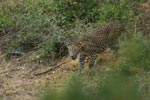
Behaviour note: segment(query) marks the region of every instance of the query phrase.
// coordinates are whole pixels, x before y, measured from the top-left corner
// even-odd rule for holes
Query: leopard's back
[[[99,28],[95,31],[91,33],[84,35],[77,39],[76,44],[80,51],[80,52],[89,55],[87,54],[91,55],[89,54],[94,54],[103,52],[106,48],[111,48],[116,42],[119,36],[121,35],[122,31],[124,31],[124,25],[123,25],[119,23],[110,23],[112,24],[108,24],[103,26]]]

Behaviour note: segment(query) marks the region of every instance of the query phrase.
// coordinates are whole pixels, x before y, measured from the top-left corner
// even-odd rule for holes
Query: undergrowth
[[[21,53],[26,53],[33,52],[40,56],[39,60],[43,60],[50,59],[57,59],[62,57],[68,54],[68,50],[66,46],[66,41],[71,41],[76,39],[79,35],[87,33],[96,28],[102,25],[116,20],[126,24],[127,28],[127,35],[124,34],[122,40],[120,40],[120,44],[119,55],[120,58],[118,62],[112,66],[112,72],[104,73],[106,72],[100,73],[96,76],[90,76],[95,81],[96,85],[94,86],[90,86],[86,92],[88,85],[83,83],[84,77],[79,82],[77,77],[83,77],[81,76],[73,77],[70,81],[68,88],[64,90],[63,94],[50,90],[46,93],[42,100],[108,100],[148,100],[149,96],[149,89],[147,82],[150,82],[145,77],[149,76],[150,64],[150,50],[149,41],[149,28],[148,26],[150,22],[149,15],[150,7],[146,5],[149,4],[149,1],[143,0],[7,0],[3,0],[0,4],[0,50],[5,48],[6,57],[10,58],[12,52],[17,51]],[[88,75],[85,74],[85,78],[88,79]],[[88,84],[89,82],[87,79],[86,81]],[[145,86],[147,90],[145,90]]]
[[[85,33],[88,28],[87,26],[90,25],[95,28],[96,28],[103,24],[111,21],[118,20],[124,22],[133,21],[135,14],[136,16],[140,13],[136,10],[139,6],[144,0],[135,1],[131,2],[127,0],[118,0],[114,1],[108,0],[107,1],[101,0],[102,1],[96,0],[80,0],[82,1],[74,0],[56,0],[58,1],[52,0],[43,0],[45,1],[39,0],[31,0],[33,1],[27,0],[23,1],[19,0],[10,0],[6,1],[3,1],[0,5],[1,10],[0,11],[0,34],[3,39],[2,35],[8,39],[7,43],[1,43],[0,45],[9,44],[4,48],[8,49],[4,51],[6,52],[10,52],[15,50],[19,48],[23,48],[22,52],[28,50],[28,52],[35,50],[35,47],[37,51],[41,50],[42,54],[42,57],[47,55],[51,55],[51,54],[55,55],[55,53],[53,54],[55,47],[55,41],[58,41],[59,45],[64,45],[61,47],[65,47],[65,42],[67,41],[61,40],[60,41],[60,37],[66,38],[66,37],[71,39],[75,37],[78,37],[79,34],[81,34]],[[44,45],[48,43],[49,41],[50,45]],[[67,52],[67,48],[66,50],[61,52]],[[61,55],[62,55],[59,51],[57,52]],[[55,36],[54,38],[52,37]]]

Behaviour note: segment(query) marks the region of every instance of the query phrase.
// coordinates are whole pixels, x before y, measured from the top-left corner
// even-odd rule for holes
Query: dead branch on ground
[[[33,74],[36,76],[44,74],[51,71],[57,69],[55,68],[59,68],[61,65],[65,64],[71,60],[67,60],[67,61],[61,63],[53,66],[51,66],[46,70],[41,72],[35,73]]]

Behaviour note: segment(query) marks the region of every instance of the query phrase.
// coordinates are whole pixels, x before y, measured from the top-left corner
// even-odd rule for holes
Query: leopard
[[[98,28],[92,32],[87,34],[84,34],[80,36],[72,43],[68,46],[69,54],[71,59],[74,60],[78,57],[78,61],[79,65],[78,66],[78,70],[80,71],[84,68],[85,58],[88,57],[89,59],[89,68],[92,68],[94,65],[95,61],[97,57],[97,54],[99,54],[103,52],[108,48],[114,49],[113,50],[117,48],[116,44],[118,43],[118,39],[125,30],[125,25],[119,22],[113,22],[111,23],[105,24],[102,26]]]

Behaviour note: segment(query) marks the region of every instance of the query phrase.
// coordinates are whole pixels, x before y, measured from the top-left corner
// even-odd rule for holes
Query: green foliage
[[[100,90],[99,94],[102,99],[105,100],[141,100],[140,93],[139,93],[137,84],[131,79],[129,81],[129,77],[123,75],[118,73],[112,73],[108,78],[107,76],[105,80],[104,78],[104,82],[103,85],[100,89]]]
[[[43,1],[39,0],[33,1],[28,0],[22,1],[18,0],[18,2],[17,2],[13,0],[12,1],[5,2],[7,1],[2,2],[2,4],[0,6],[1,7],[0,14],[1,19],[0,20],[0,29],[3,28],[1,29],[6,28],[3,26],[11,27],[18,30],[20,32],[38,32],[42,32],[46,29],[50,27],[52,20],[51,20],[52,18],[50,14],[52,12],[46,13],[48,12],[47,10],[51,8],[46,8],[45,10],[45,7],[50,7],[51,1],[46,1],[48,0]],[[21,29],[17,29],[20,28],[16,25],[21,26]]]
[[[80,0],[82,1],[74,0],[59,0],[54,2],[56,10],[56,14],[57,18],[59,21],[59,25],[61,26],[65,25],[69,25],[77,19],[86,21],[87,22],[94,22],[99,19],[98,6],[98,0]]]
[[[126,1],[122,0],[123,1],[119,0],[117,3],[117,1],[110,3],[109,2],[107,3],[103,6],[102,6],[101,10],[101,14],[100,19],[103,21],[110,21],[115,20],[128,21],[129,19],[130,17],[131,19],[131,10],[129,9],[127,4]]]
[[[42,98],[42,100],[102,100],[100,99],[105,100],[141,100],[140,94],[138,90],[138,86],[131,78],[129,81],[129,77],[122,75],[121,74],[117,72],[118,73],[112,73],[106,78],[101,81],[103,81],[103,85],[102,83],[97,84],[97,88],[95,88],[95,91],[99,91],[95,94],[90,94],[88,93],[93,91],[86,91],[85,87],[87,86],[83,85],[83,79],[78,76],[73,76],[73,77],[69,82],[69,84],[66,89],[65,87],[63,91],[59,92],[55,90],[50,89],[48,92],[47,90],[45,94]],[[55,93],[53,92],[54,90],[55,92]],[[91,89],[93,88],[92,86]]]
[[[1,31],[5,28],[9,26],[14,24],[14,20],[12,20],[10,16],[6,15],[0,14],[0,31]]]
[[[39,0],[33,1],[29,0],[21,1],[18,0],[18,2],[12,0],[12,2],[10,1],[7,2],[5,1],[0,4],[0,8],[2,8],[0,11],[1,15],[0,24],[0,32],[5,35],[8,34],[10,35],[7,35],[10,41],[8,41],[9,43],[9,48],[8,52],[12,50],[18,50],[21,52],[26,52],[30,51],[34,49],[39,49],[40,46],[42,50],[42,57],[47,57],[50,55],[55,57],[53,58],[61,57],[66,54],[67,50],[64,46],[66,45],[62,42],[63,41],[58,40],[60,34],[58,34],[60,30],[61,29],[57,28],[55,18],[54,16],[51,16],[51,14],[53,10],[51,7],[53,7],[52,5],[52,1],[46,0],[43,1]],[[50,38],[52,34],[55,38]]]
[[[35,47],[39,49],[39,45],[37,45],[31,44],[36,41],[37,43],[38,39],[42,40],[40,45],[45,45],[40,47],[43,49],[41,51],[43,56],[49,55],[51,51],[53,52],[60,51],[57,53],[51,53],[54,54],[59,54],[54,56],[58,57],[56,56],[66,54],[67,51],[63,51],[55,50],[53,49],[56,49],[54,45],[62,44],[63,46],[61,47],[64,47],[64,43],[60,39],[59,41],[59,36],[73,37],[85,33],[87,29],[86,24],[88,27],[89,23],[93,28],[94,24],[98,26],[103,24],[104,23],[116,20],[127,21],[132,20],[132,16],[134,15],[135,11],[132,7],[135,8],[140,4],[144,1],[143,0],[136,2],[129,2],[125,0],[114,0],[116,1],[108,0],[43,0],[35,0],[37,1],[31,0],[27,0],[23,1],[17,0],[17,3],[15,0],[12,0],[8,1],[3,1],[0,5],[0,18],[1,16],[0,23],[0,31],[4,34],[10,34],[9,41],[10,45],[9,45],[11,49],[15,49],[19,47],[23,48],[24,49],[31,49]],[[42,38],[47,36],[44,34],[48,34],[47,38],[48,37],[52,39],[44,40]],[[50,35],[55,36],[54,40]],[[136,15],[139,15],[138,11],[136,11]],[[80,22],[84,24],[80,27]],[[41,36],[37,35],[41,33]],[[31,35],[28,37],[29,33]],[[32,42],[32,43],[26,43],[28,42]],[[70,27],[65,27],[68,26]],[[64,29],[63,31],[61,30]]]
[[[150,57],[150,53],[149,55],[150,50],[150,46],[149,45],[150,41],[147,39],[141,34],[138,34],[138,33],[134,35],[133,38],[130,39],[121,43],[121,47],[120,52],[121,56],[125,58],[125,63],[128,63],[129,66],[141,68],[146,68],[146,69],[148,68],[149,70],[150,60],[149,62]]]
[[[52,88],[51,88],[47,91],[46,91],[44,96],[42,96],[42,100],[86,100],[88,99],[82,89],[83,89],[82,85],[83,86],[81,79],[80,81],[78,77],[77,79],[77,76],[73,76],[70,81],[67,88],[66,87],[63,91],[59,92]]]
[[[60,38],[64,36],[74,38],[83,33],[89,32],[89,24],[93,27],[98,26],[98,27],[104,23],[110,22],[116,20],[128,23],[128,32],[134,30],[130,28],[134,22],[136,16],[141,16],[141,11],[138,10],[140,5],[146,0],[7,0],[2,0],[0,6],[0,36],[2,32],[6,37],[1,37],[11,41],[9,41],[9,50],[16,50],[20,49],[24,52],[32,51],[36,49],[37,54],[40,55],[40,59],[56,59],[68,54],[68,50],[65,43]],[[146,69],[144,70],[149,71],[150,60],[150,41],[142,35],[136,34],[134,36],[130,35],[128,36],[131,38],[121,42],[120,57],[124,59],[119,64],[115,65],[121,69],[121,73],[113,73],[109,74],[106,72],[102,72],[103,76],[95,76],[94,79],[96,82],[100,81],[100,84],[94,87],[90,87],[89,91],[85,91],[86,86],[83,85],[79,78],[73,77],[67,89],[64,89],[63,93],[49,89],[41,100],[101,100],[140,100],[140,98],[137,84],[129,78],[133,77],[131,71],[135,68]],[[11,58],[11,54],[6,52],[6,58],[9,59]],[[86,80],[87,84],[91,82]],[[146,84],[141,82],[141,84]],[[113,70],[117,70],[115,68]]]
[[[40,48],[38,52],[39,54],[40,52],[40,58],[43,59],[53,59],[60,58],[68,54],[68,49],[64,43],[65,42],[60,41],[56,38],[51,38],[49,39],[41,44],[40,44],[39,48]]]
[[[20,48],[22,51],[27,52],[36,47],[37,45],[38,47],[38,45],[41,41],[40,40],[41,36],[40,32],[39,34],[29,33],[21,33],[19,34],[15,37],[13,39],[10,45],[10,49],[16,49]]]
[[[73,76],[69,84],[69,87],[66,89],[65,94],[66,92],[64,100],[87,100],[88,99],[83,90],[83,84],[81,79],[83,78],[78,78],[77,76]]]
[[[40,98],[43,100],[63,100],[59,94],[59,92],[54,89],[47,89],[44,94],[45,95]]]
[[[139,10],[135,10],[144,0],[138,2],[136,1],[131,1],[133,2],[126,0],[114,0],[116,1],[108,0],[88,0],[56,0],[58,1],[54,1],[54,6],[56,14],[55,14],[57,18],[58,22],[58,25],[62,27],[63,26],[73,26],[74,22],[77,20],[81,20],[85,22],[86,23],[91,23],[104,22],[108,22],[116,20],[121,20],[119,21],[127,22],[133,20],[133,16],[141,14],[137,11]]]
[[[10,53],[6,53],[5,56],[5,60],[7,61],[11,59],[11,54]]]

